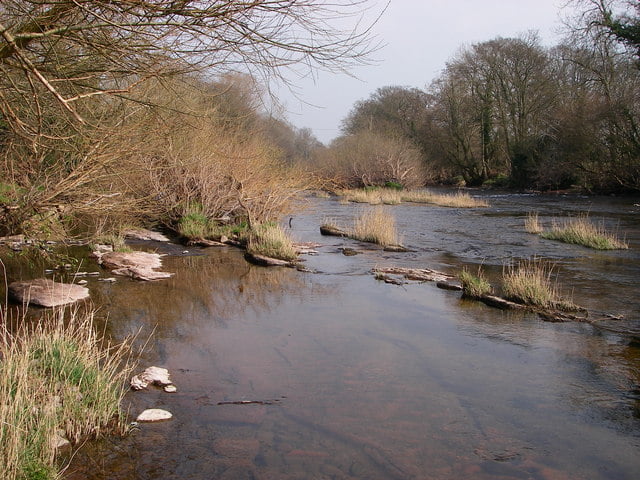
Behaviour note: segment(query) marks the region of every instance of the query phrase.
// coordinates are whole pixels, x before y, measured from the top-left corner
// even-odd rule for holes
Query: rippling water
[[[322,243],[318,255],[305,257],[312,274],[288,269],[265,269],[247,264],[238,250],[224,247],[180,253],[182,248],[155,246],[179,253],[165,258],[165,269],[177,273],[170,281],[143,283],[121,280],[111,285],[91,283],[92,296],[109,318],[109,332],[118,339],[141,329],[139,340],[150,339],[140,364],[167,366],[179,390],[175,395],[155,390],[127,394],[132,416],[146,407],[166,408],[175,415],[171,422],[140,425],[130,437],[93,443],[75,456],[67,472],[70,479],[614,479],[635,479],[640,468],[640,339],[629,332],[639,331],[640,209],[631,200],[491,194],[489,209],[461,210],[421,205],[391,206],[410,253],[390,253],[350,240],[319,236],[318,227],[327,216],[348,225],[365,205],[342,205],[334,199],[310,199],[306,210],[292,217],[292,234],[298,240]],[[432,284],[387,285],[370,275],[371,267],[394,265],[437,268],[454,274],[464,266],[483,265],[495,279],[507,262],[536,255],[555,262],[559,284],[577,303],[599,311],[625,314],[625,320],[608,322],[601,328],[578,323],[549,324],[530,314],[505,312],[460,299],[459,293],[439,290]],[[547,241],[523,232],[524,217],[534,209],[547,224],[554,217],[585,212],[626,236],[630,250],[597,254],[586,248]],[[268,404],[217,405],[238,400],[264,401]],[[362,254],[346,258],[339,249],[347,245]]]

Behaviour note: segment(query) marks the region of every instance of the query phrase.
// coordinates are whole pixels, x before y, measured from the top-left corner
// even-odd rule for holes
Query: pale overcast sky
[[[375,54],[376,65],[355,68],[353,72],[360,80],[344,75],[319,72],[316,79],[294,80],[298,88],[297,94],[306,104],[295,98],[293,93],[283,90],[278,91],[279,99],[284,103],[289,121],[298,128],[309,127],[320,140],[327,143],[339,135],[340,122],[348,113],[357,100],[364,99],[381,86],[396,85],[424,88],[435,78],[461,46],[492,39],[498,36],[509,37],[532,30],[538,31],[545,45],[554,45],[561,37],[561,19],[567,12],[563,7],[568,0],[392,0],[390,5],[374,28],[375,35],[385,46]],[[386,2],[377,0],[378,12]]]

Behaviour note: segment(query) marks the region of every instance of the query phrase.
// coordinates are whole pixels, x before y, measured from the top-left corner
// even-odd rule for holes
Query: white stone
[[[137,422],[155,422],[168,420],[172,418],[172,414],[166,410],[158,409],[147,409],[142,412],[136,419]]]
[[[164,391],[168,393],[173,393],[177,392],[177,387],[173,384],[168,384],[170,385],[165,385],[163,388]]]

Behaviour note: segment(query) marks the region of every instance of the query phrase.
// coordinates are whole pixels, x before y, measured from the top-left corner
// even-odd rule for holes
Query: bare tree
[[[283,68],[302,64],[311,67],[342,70],[364,60],[372,48],[368,27],[359,24],[370,0],[350,0],[336,1],[302,0],[205,1],[199,0],[4,0],[0,6],[0,72],[1,76],[0,111],[10,127],[27,135],[37,135],[43,123],[43,94],[49,95],[78,123],[87,121],[78,105],[83,100],[100,95],[125,95],[137,84],[149,78],[197,70],[212,73],[226,73],[234,70],[270,78],[281,73]],[[344,16],[355,18],[356,28],[342,30],[333,25],[344,22]],[[31,105],[31,118],[15,106],[18,101]]]

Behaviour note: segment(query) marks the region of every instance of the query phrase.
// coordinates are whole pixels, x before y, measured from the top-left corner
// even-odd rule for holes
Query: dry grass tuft
[[[530,212],[527,216],[525,220],[525,231],[534,234],[539,234],[545,230],[539,220],[539,216],[537,212]]]
[[[278,224],[267,223],[255,227],[250,236],[246,251],[254,255],[259,255],[289,261],[297,260],[297,253],[292,241],[285,231]]]
[[[522,261],[517,264],[506,267],[503,273],[503,289],[505,297],[518,303],[549,309],[570,310],[578,309],[572,302],[562,299],[558,291],[556,283],[552,281],[553,270],[550,264],[546,262],[539,262],[534,259]]]
[[[551,230],[542,234],[542,238],[561,241],[567,243],[580,245],[595,249],[602,250],[627,249],[629,245],[624,241],[620,240],[616,235],[607,231],[603,225],[595,225],[586,214],[581,216],[565,220],[561,222],[554,221]]]
[[[398,245],[398,239],[395,218],[388,210],[382,207],[368,210],[355,220],[353,231],[351,236],[355,239],[366,242],[375,243],[384,246]]]
[[[104,430],[126,432],[125,418],[119,404],[125,392],[126,379],[131,371],[128,355],[128,343],[115,346],[108,345],[95,332],[92,313],[71,312],[70,317],[65,319],[64,310],[60,309],[48,314],[34,327],[21,326],[16,333],[10,332],[5,323],[6,313],[2,312],[3,325],[0,329],[0,419],[0,477],[5,480],[58,478],[58,470],[55,462],[56,448],[54,440],[61,433],[74,444],[88,436],[99,436]]]
[[[410,191],[402,193],[402,200],[407,202],[432,204],[440,206],[458,208],[470,208],[487,207],[490,205],[487,202],[481,199],[475,198],[466,193],[459,192],[455,194],[438,194],[425,190],[421,190],[419,191]]]
[[[470,298],[479,298],[492,292],[492,288],[485,276],[480,266],[476,275],[472,274],[465,267],[459,276],[463,289],[463,295]]]

